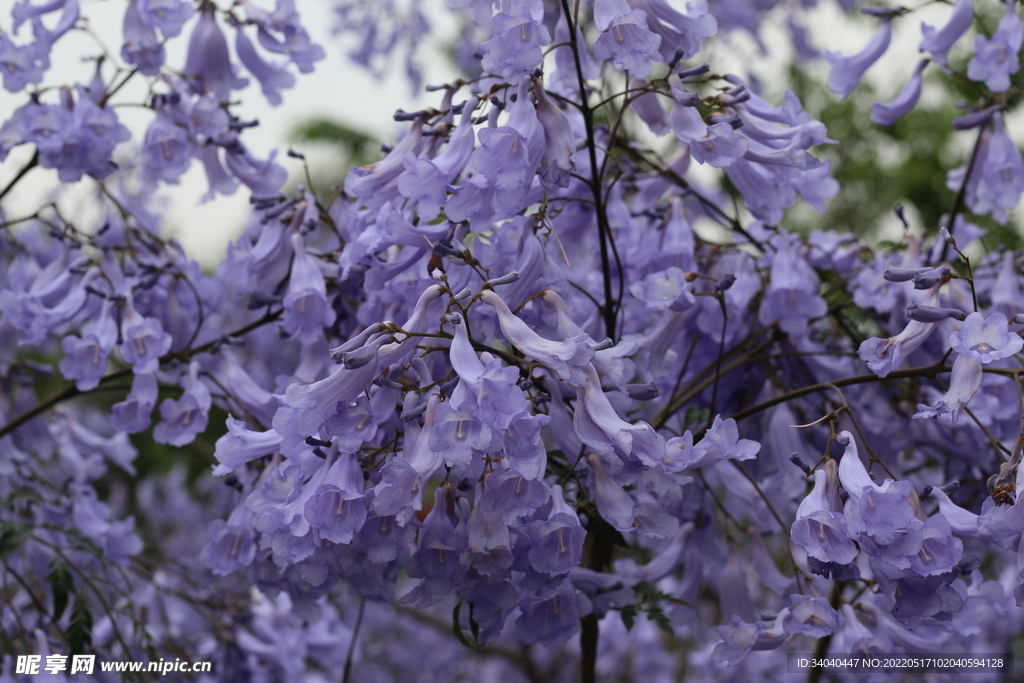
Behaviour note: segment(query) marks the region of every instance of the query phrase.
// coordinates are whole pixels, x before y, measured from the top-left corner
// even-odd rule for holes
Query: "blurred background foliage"
[[[843,102],[796,62],[788,68],[789,84],[811,115],[826,126],[830,138],[840,144],[816,147],[815,156],[832,161],[831,175],[840,183],[840,191],[828,204],[828,210],[821,216],[799,201],[787,211],[785,226],[805,233],[815,229],[850,232],[868,240],[879,240],[881,226],[889,220],[895,204],[905,205],[913,232],[927,235],[937,231],[942,216],[950,213],[957,191],[946,186],[948,172],[968,162],[978,130],[956,131],[951,127],[954,118],[968,112],[970,104],[980,102],[982,94],[977,85],[941,71],[938,65],[930,64],[924,72],[924,93],[918,106],[892,126],[880,126],[870,120],[871,104],[889,99],[881,97],[866,79]],[[1002,245],[1015,250],[1024,245],[1016,211],[1005,226],[987,217],[973,217],[965,207],[964,216],[989,231],[982,241],[986,249]],[[955,71],[966,72],[966,58],[949,60]],[[1018,72],[1013,79],[1014,86],[1024,89],[1024,72]],[[1022,133],[1009,124],[1010,135]],[[1004,117],[1012,120],[1013,108]]]
[[[336,187],[340,187],[350,168],[371,164],[382,157],[380,140],[375,136],[336,119],[321,117],[311,117],[297,123],[290,131],[289,140],[297,150],[305,156],[313,187],[320,201],[325,206],[329,204]],[[293,177],[292,186],[297,181]]]
[[[814,64],[795,57],[779,74],[800,99],[809,114],[826,125],[830,137],[841,144],[818,146],[814,155],[832,161],[831,175],[840,183],[840,193],[829,202],[824,216],[798,200],[786,213],[783,224],[787,229],[806,234],[815,229],[851,233],[870,241],[889,240],[902,241],[892,211],[896,204],[905,205],[912,232],[928,235],[938,230],[940,218],[951,210],[957,192],[946,187],[947,172],[966,163],[978,131],[954,132],[951,121],[982,97],[980,86],[930,63],[924,74],[924,93],[918,106],[894,125],[885,128],[870,121],[871,104],[891,100],[891,95],[877,92],[866,77],[843,102],[825,86],[827,67],[823,51]],[[340,184],[350,167],[366,165],[381,158],[376,137],[335,119],[310,118],[293,127],[291,141],[303,150],[313,149],[308,162],[320,199],[329,198],[330,189]],[[1015,212],[1005,227],[988,218],[967,218],[989,231],[983,241],[987,249],[1001,244],[1015,250],[1024,247],[1021,230]],[[893,80],[903,87],[920,54],[901,52],[894,46],[868,74]],[[980,33],[989,37],[1003,15],[1003,4],[991,3],[977,7],[976,18]],[[965,73],[973,48],[963,40],[948,58],[954,72]],[[453,38],[441,44],[440,55],[453,70],[458,69],[457,41]],[[853,12],[847,20],[874,29],[878,19]],[[1024,70],[1012,77],[1018,93],[1024,91]],[[775,66],[752,66],[751,73],[763,75],[775,71]],[[1012,135],[1024,135],[1024,130],[1014,130],[1012,110],[1006,114]],[[824,40],[820,26],[813,26],[813,43]],[[723,174],[719,173],[721,188],[736,195]],[[767,62],[778,62],[778,54],[764,53]]]
[[[783,223],[788,228],[805,234],[816,229],[852,233],[871,241],[882,238],[881,226],[893,222],[892,211],[895,204],[904,204],[913,231],[925,235],[937,230],[941,217],[951,210],[956,192],[946,187],[947,172],[967,162],[977,131],[954,132],[951,121],[965,110],[955,105],[977,101],[980,93],[972,85],[943,74],[935,64],[925,71],[925,92],[932,91],[912,112],[890,127],[879,126],[870,120],[871,105],[881,97],[866,81],[841,103],[819,78],[810,75],[798,62],[788,68],[789,84],[811,115],[825,124],[830,137],[841,144],[816,147],[815,156],[832,161],[831,175],[841,184],[839,194],[828,202],[828,211],[821,215],[800,201],[788,210]],[[371,164],[383,157],[376,137],[338,120],[320,117],[304,120],[292,129],[290,141],[306,155],[315,188],[322,201],[329,201],[332,189],[340,185],[350,167]],[[989,247],[1002,244],[1016,250],[1024,245],[1014,214],[1005,227],[986,217],[971,220],[989,231],[984,241]],[[1024,86],[1024,72],[1016,74],[1017,85]],[[966,63],[957,67],[965,71]]]

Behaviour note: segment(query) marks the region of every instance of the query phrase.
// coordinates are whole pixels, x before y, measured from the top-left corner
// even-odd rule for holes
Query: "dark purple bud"
[[[728,273],[720,279],[716,285],[716,290],[722,292],[726,291],[732,287],[736,280],[736,277],[734,273]]]
[[[377,352],[381,346],[392,341],[391,337],[387,336],[383,336],[361,348],[351,351],[346,351],[341,353],[341,364],[348,369],[356,369],[364,366],[376,357]]]
[[[658,397],[660,393],[657,388],[652,382],[645,384],[628,384],[623,387],[626,393],[631,399],[640,401],[647,400],[652,400]]]
[[[442,255],[455,257],[459,257],[461,254],[458,250],[454,249],[447,241],[440,241],[433,244],[434,251]]]
[[[812,476],[812,471],[804,463],[800,457],[798,453],[794,452],[789,457],[790,462],[794,464],[804,472],[805,476]]]
[[[32,359],[24,359],[20,362],[26,367],[32,370],[39,375],[46,377],[51,376],[54,371],[52,366],[47,364],[31,360]]]
[[[955,118],[952,125],[954,130],[967,130],[975,128],[985,124],[992,119],[993,115],[1003,109],[1003,105],[993,105],[993,106]]]
[[[253,292],[248,305],[248,309],[253,310],[281,303],[280,297],[269,296],[258,292]]]
[[[375,383],[381,386],[398,390],[402,390],[404,387],[399,383],[386,376],[382,376],[375,381]]]
[[[292,158],[302,159],[303,160],[305,159],[305,155],[290,148],[287,151],[287,155]]]
[[[861,8],[861,13],[867,15],[888,18],[899,16],[907,12],[908,10],[902,6],[888,7],[869,6]]]
[[[427,401],[415,407],[404,411],[400,415],[401,422],[409,422],[416,419],[425,412],[428,406]]]
[[[926,323],[936,323],[949,318],[953,318],[959,320],[965,320],[965,314],[957,309],[936,307],[920,305],[912,301],[907,307],[906,314],[909,319],[919,322]]]
[[[406,112],[401,109],[397,109],[393,116],[395,121],[402,122],[413,121],[425,115],[427,113],[423,110],[412,112]]]
[[[259,211],[274,205],[278,202],[287,198],[283,193],[275,193],[270,195],[261,195],[255,194],[251,195],[249,200]]]
[[[701,65],[680,71],[677,75],[681,78],[686,78],[688,77],[702,75],[709,72],[711,67],[706,62]],[[671,70],[673,65],[671,63],[668,68]],[[676,53],[678,57],[681,51]]]
[[[908,222],[905,217],[904,212],[904,208],[901,203],[897,203],[894,207],[894,212],[899,219],[901,221],[905,228],[909,228]]]
[[[883,275],[884,280],[891,282],[907,282],[914,279],[919,274],[931,270],[927,268],[901,268],[887,267]]]
[[[685,52],[682,48],[678,48],[675,52],[673,56],[668,63],[668,69],[670,73],[678,63],[684,56]],[[680,74],[681,78],[687,72],[685,71]],[[705,64],[701,66],[709,66]]]
[[[941,266],[936,268],[924,271],[914,276],[913,280],[915,289],[922,290],[930,289],[940,282],[944,278],[948,278],[950,274],[950,269],[946,266]]]
[[[681,91],[677,90],[673,92],[673,96],[677,104],[688,107],[695,107],[699,105],[701,101],[700,95],[697,93]]]
[[[485,286],[492,288],[501,285],[510,284],[519,280],[520,276],[519,272],[513,269],[512,271],[500,277],[491,279],[485,283]]]
[[[299,200],[295,198],[292,198],[266,210],[263,215],[263,222],[265,223],[277,218],[289,209],[293,207]]]
[[[364,346],[368,339],[375,334],[384,331],[385,327],[384,323],[374,323],[357,335],[339,346],[330,350],[331,357],[336,363],[340,362],[341,355],[345,352],[349,352]]]
[[[964,559],[956,568],[960,570],[961,575],[968,576],[981,566],[981,560],[978,556],[972,555]]]
[[[744,92],[736,96],[721,102],[721,106],[731,106],[745,102],[751,99],[751,94],[748,92]],[[742,122],[737,119],[736,120],[742,126]],[[740,125],[734,125],[734,128],[738,128]]]
[[[955,480],[954,480],[940,486],[926,485],[920,496],[922,500],[928,499],[931,495],[933,491],[938,490],[949,495],[960,488],[960,482]]]

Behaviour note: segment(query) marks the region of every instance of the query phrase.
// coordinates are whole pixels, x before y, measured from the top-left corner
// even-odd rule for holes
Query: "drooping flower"
[[[285,69],[286,65],[280,65],[269,62],[262,57],[256,49],[251,40],[245,35],[243,27],[239,26],[236,30],[236,38],[235,47],[240,61],[251,74],[259,81],[263,94],[272,106],[279,106],[282,101],[280,91],[292,88],[295,83],[295,77]]]
[[[141,74],[151,76],[158,76],[165,60],[165,49],[163,44],[157,36],[154,26],[143,20],[139,7],[139,0],[129,0],[123,22],[123,45],[121,51],[121,56],[126,62],[135,66]]]
[[[917,66],[910,80],[893,101],[887,104],[876,103],[872,104],[871,120],[879,125],[890,126],[908,113],[916,105],[921,93],[922,85],[922,73],[929,60],[921,60]]]
[[[918,404],[918,412],[912,417],[917,418],[937,417],[948,414],[950,420],[953,425],[957,423],[960,413],[967,405],[981,386],[982,376],[982,364],[978,361],[960,354],[956,359],[953,364],[948,391],[930,406],[922,404]]]
[[[677,52],[682,59],[689,59],[701,50],[701,41],[714,35],[718,28],[717,20],[709,11],[707,0],[692,0],[685,3],[685,12],[678,11],[665,0],[627,0],[628,5],[635,10],[641,10],[645,13],[649,30],[659,35],[662,39],[659,48],[663,62],[668,63],[677,58]]]
[[[739,134],[730,123],[714,123],[706,128],[706,133],[690,140],[690,154],[698,163],[707,164],[715,168],[722,168],[730,166],[739,158],[747,153],[749,144],[746,138]]]
[[[66,355],[58,365],[65,378],[77,380],[76,385],[80,391],[87,391],[97,386],[107,367],[107,358],[116,345],[117,335],[117,326],[112,316],[111,304],[108,300],[103,306],[99,316],[83,327],[81,337],[68,336],[63,339],[61,345]]]
[[[870,370],[880,377],[884,377],[897,368],[907,356],[923,344],[934,328],[936,323],[922,322],[912,319],[900,333],[887,339],[871,338],[864,341],[858,349],[858,355],[868,366]],[[934,287],[920,303],[924,305],[934,307],[938,304],[938,287]]]
[[[133,379],[130,392],[124,401],[116,404],[112,407],[111,424],[115,429],[131,434],[143,431],[150,426],[152,412],[156,404],[158,396],[158,384],[154,374],[143,374],[136,372]]]
[[[324,335],[324,328],[334,323],[337,314],[326,299],[326,288],[322,271],[314,258],[306,250],[305,241],[299,233],[293,233],[290,239],[293,252],[291,275],[284,301],[285,312],[283,324],[286,332],[293,335],[305,344],[313,343]]]
[[[929,25],[922,23],[920,28],[924,36],[918,49],[930,52],[934,60],[944,67],[947,67],[947,55],[953,45],[967,30],[973,22],[974,15],[973,6],[971,0],[957,0],[947,24],[941,29],[937,30]]]
[[[543,128],[545,141],[544,155],[541,160],[540,176],[542,185],[549,190],[568,187],[570,180],[570,173],[576,170],[576,144],[575,135],[568,117],[552,101],[548,96],[540,79],[534,81],[534,89],[537,99],[537,118]]]
[[[212,5],[205,5],[190,37],[188,55],[183,72],[188,77],[193,88],[200,94],[213,93],[222,102],[229,98],[231,91],[243,88],[248,84],[248,80],[237,76],[235,66],[231,61],[226,40],[221,30],[217,25]]]
[[[832,459],[814,472],[814,485],[811,491],[803,500],[797,510],[796,519],[791,528],[790,540],[805,549],[809,557],[825,564],[838,565],[849,565],[856,557],[859,552],[850,537],[839,497],[838,464]]]
[[[960,329],[950,334],[950,344],[952,349],[958,353],[982,364],[988,364],[996,360],[1007,358],[1019,352],[1024,345],[1024,341],[1019,335],[1009,331],[1007,318],[999,313],[994,313],[985,318],[981,313],[975,312],[967,316]]]
[[[990,136],[983,143],[976,166],[968,183],[967,202],[972,211],[979,214],[991,214],[996,221],[1006,224],[1009,212],[1019,204],[1021,195],[1024,191],[1024,161],[1018,148],[1005,130],[1001,113],[995,113],[992,118],[993,128]],[[950,173],[949,181],[960,181],[962,174],[955,171]]]
[[[507,340],[526,355],[535,359],[556,373],[559,377],[574,386],[582,386],[586,380],[580,370],[594,358],[594,351],[586,342],[583,335],[557,342],[543,338],[518,317],[514,315],[505,302],[493,291],[488,290],[480,294],[480,300],[496,309],[502,332]]]
[[[759,312],[759,319],[764,325],[777,321],[781,329],[790,335],[798,335],[806,330],[810,319],[825,315],[828,306],[818,292],[819,279],[798,251],[795,241],[785,232],[775,242],[777,249],[773,259],[769,284],[764,301]]]
[[[848,57],[833,51],[826,51],[826,57],[833,66],[828,80],[828,88],[839,95],[842,100],[853,90],[860,81],[866,71],[879,59],[888,47],[891,39],[891,17],[885,17],[882,26],[878,29],[865,47],[859,52]]]
[[[160,30],[164,37],[169,38],[174,37],[180,34],[183,24],[189,20],[194,14],[194,8],[191,3],[181,0],[138,0],[138,12],[142,22],[147,25]]]
[[[37,42],[19,46],[15,44],[10,33],[6,32],[0,35],[0,72],[3,76],[3,85],[6,90],[13,93],[21,90],[27,85],[41,83],[49,61],[43,45]]]
[[[492,21],[493,38],[481,45],[484,52],[481,65],[485,72],[494,74],[507,82],[516,82],[539,66],[542,60],[541,48],[550,42],[550,32],[540,21],[543,15],[543,9],[541,3],[533,1],[523,1],[512,4],[508,12],[503,11],[495,15]]]
[[[132,365],[133,372],[137,374],[151,374],[159,368],[161,357],[169,351],[173,340],[170,334],[164,331],[161,322],[156,318],[144,317],[137,312],[130,296],[124,304],[124,311],[121,324],[121,342],[118,348],[124,361]]]
[[[617,69],[630,71],[635,77],[646,78],[651,74],[651,60],[657,52],[662,40],[661,36],[648,30],[648,26],[646,13],[640,9],[631,10],[625,0],[596,0],[594,14],[595,22],[601,33],[594,43],[594,56],[599,60],[611,60]]]
[[[195,361],[191,361],[189,371],[183,382],[185,390],[179,399],[166,399],[161,403],[160,410],[162,421],[154,427],[153,436],[154,441],[179,446],[189,443],[199,434],[205,430],[208,420],[208,413],[212,403],[212,396],[199,375],[199,364]]]
[[[1008,0],[1006,9],[997,29],[990,39],[980,35],[975,38],[975,54],[968,63],[967,73],[969,78],[984,82],[989,89],[995,92],[1005,92],[1010,86],[1010,77],[1020,69],[1018,54],[1024,44],[1024,26],[1016,13],[1015,0]]]

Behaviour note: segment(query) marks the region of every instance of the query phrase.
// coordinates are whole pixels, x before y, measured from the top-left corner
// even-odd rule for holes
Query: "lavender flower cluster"
[[[466,27],[456,54],[464,76],[434,87],[436,106],[394,116],[408,126],[379,162],[352,170],[328,201],[303,185],[285,191],[285,166],[246,147],[238,94],[252,76],[272,105],[326,54],[301,25],[296,3],[128,0],[120,55],[98,58],[91,82],[44,87],[53,43],[84,26],[78,0],[18,1],[0,37],[2,86],[22,102],[0,129],[0,162],[22,144],[34,152],[0,192],[0,201],[37,167],[95,188],[99,222],[85,225],[54,201],[23,217],[0,211],[0,682],[30,680],[15,669],[15,655],[98,653],[103,660],[183,658],[213,661],[217,681],[426,680],[780,680],[787,653],[1004,652],[1024,622],[1024,530],[1021,253],[979,249],[982,216],[1005,224],[1024,191],[1024,162],[1007,129],[1024,33],[1016,3],[958,0],[943,28],[921,25],[923,59],[895,101],[873,106],[872,121],[890,126],[918,104],[929,64],[973,83],[979,95],[952,124],[977,136],[968,159],[948,174],[951,208],[941,224],[885,249],[854,235],[786,230],[786,212],[799,198],[819,212],[841,189],[816,147],[837,144],[791,90],[775,101],[738,74],[718,74],[701,59],[707,43],[784,13],[798,53],[810,52],[801,16],[816,2],[605,0],[576,4],[520,0],[448,3]],[[215,273],[206,273],[161,234],[153,197],[196,161],[203,165],[212,196],[250,189],[252,218]],[[345,30],[367,36],[352,58],[371,67],[405,44],[410,73],[426,27],[423,11],[345,2],[339,11]],[[846,98],[889,46],[893,25],[914,15],[903,7],[864,9],[880,26],[863,51],[850,56],[828,51],[829,89]],[[149,126],[135,142],[116,112],[126,82],[145,78]],[[951,52],[989,9],[1003,13],[996,30],[977,35],[967,61]],[[179,465],[156,474],[142,444],[167,444]],[[188,35],[185,64],[168,65],[164,42]],[[213,472],[189,473],[211,433]]]

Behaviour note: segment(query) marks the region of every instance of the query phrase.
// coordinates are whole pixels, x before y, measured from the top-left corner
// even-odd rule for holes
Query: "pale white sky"
[[[412,98],[407,82],[399,74],[380,80],[349,64],[340,41],[330,33],[335,21],[331,0],[297,0],[304,26],[328,54],[312,74],[297,74],[296,87],[284,93],[284,104],[275,108],[267,104],[254,77],[240,96],[242,104],[233,110],[245,120],[257,118],[261,125],[243,132],[243,139],[257,157],[264,158],[271,149],[278,148],[278,159],[296,179],[302,173],[299,161],[285,157],[289,134],[297,122],[316,115],[333,118],[388,139],[396,129],[390,115],[398,108],[413,109],[427,104],[425,97]],[[195,161],[179,186],[167,186],[161,191],[169,196],[165,229],[181,241],[192,256],[209,265],[221,259],[228,242],[241,232],[248,214],[248,190],[243,186],[233,194],[198,206],[198,199],[208,190],[201,165]],[[78,81],[87,82],[92,75],[93,63],[81,63],[81,56],[99,54],[96,41],[83,32],[72,32],[59,41],[52,55],[52,65],[44,85],[55,85]],[[82,13],[110,52],[119,55],[124,0],[81,0]],[[35,168],[4,202],[12,217],[31,213],[58,185],[55,171]],[[68,216],[75,216],[87,227],[90,216],[83,198],[94,188],[94,181],[86,177],[76,185],[66,203]],[[132,130],[136,140],[141,140],[153,112],[141,108],[118,107],[119,119]],[[0,187],[4,186],[33,154],[29,144],[15,149],[0,167]],[[190,25],[186,25],[184,35],[168,42],[167,64],[180,68],[184,63]],[[121,91],[113,101],[119,103],[143,103],[146,99],[145,78],[137,77],[137,82]],[[25,102],[25,96],[0,90],[0,120],[5,120],[13,108]],[[9,28],[13,0],[0,0],[0,27]],[[257,4],[272,8],[274,0],[256,0]],[[26,38],[31,28],[22,26],[18,37]],[[426,64],[437,68],[439,59]]]
[[[436,103],[436,94],[426,93],[413,98],[399,62],[389,77],[381,80],[350,64],[344,54],[346,46],[330,33],[335,23],[332,0],[296,0],[305,27],[328,54],[312,74],[297,74],[296,88],[284,92],[284,103],[278,108],[269,107],[254,80],[240,95],[243,104],[233,110],[244,119],[258,118],[261,126],[245,131],[243,138],[257,156],[264,157],[271,149],[278,148],[278,158],[296,178],[301,172],[299,161],[285,157],[289,132],[300,119],[324,115],[389,140],[397,129],[390,116],[398,108],[411,110]],[[200,165],[196,161],[179,186],[167,186],[166,231],[181,240],[191,255],[209,266],[220,260],[228,242],[239,234],[248,216],[248,190],[242,187],[232,195],[201,205],[196,204],[208,187]],[[718,73],[754,71],[763,83],[769,101],[777,99],[785,85],[781,67],[790,57],[781,13],[776,13],[780,20],[777,25],[765,24],[763,38],[773,53],[767,60],[744,33],[702,55]],[[867,75],[883,97],[895,96],[918,60],[919,25],[922,20],[941,26],[950,12],[947,6],[933,5],[896,23],[891,49]],[[822,1],[810,23],[814,44],[848,54],[859,50],[869,38],[876,21],[862,21],[853,26],[832,1]],[[81,57],[99,53],[96,41],[84,32],[72,32],[57,44],[45,85],[89,80],[93,63],[82,63]],[[119,54],[124,0],[81,0],[83,15],[109,52]],[[35,169],[5,202],[12,216],[29,213],[59,185],[52,170]],[[93,189],[93,180],[86,178],[61,202],[67,216],[75,216],[86,228],[93,219],[83,198]],[[153,115],[149,110],[127,106],[117,109],[122,122],[130,127],[139,141]],[[16,149],[0,167],[1,188],[32,155],[28,145]],[[452,77],[442,57],[425,55],[426,82],[439,82]],[[138,78],[136,83],[120,92],[114,101],[126,104],[146,101],[145,78]],[[187,37],[169,40],[167,64],[179,67],[184,64]],[[450,33],[451,23],[445,23],[444,0],[428,0],[428,16]],[[0,121],[25,98],[0,91]],[[13,0],[0,0],[0,27],[8,27]],[[822,78],[827,77],[828,65],[823,61],[815,67]],[[274,0],[256,0],[257,4],[271,7]]]

